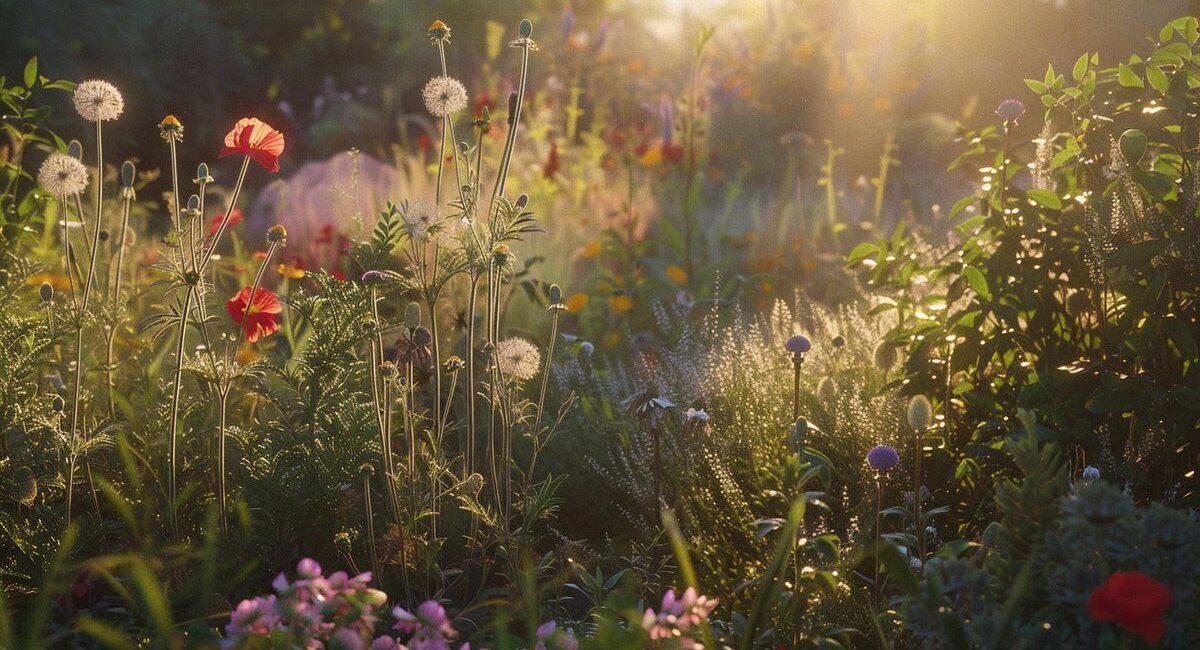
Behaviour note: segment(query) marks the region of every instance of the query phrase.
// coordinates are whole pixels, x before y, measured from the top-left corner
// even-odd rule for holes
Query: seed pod
[[[72,140],[68,143],[67,152],[68,155],[78,160],[82,160],[82,144],[77,140]]]
[[[421,307],[419,303],[415,302],[409,302],[405,311],[405,323],[409,330],[414,330],[421,325]]]
[[[121,170],[121,178],[122,186],[126,188],[130,188],[132,187],[136,177],[136,168],[134,162],[126,160],[122,165]]]

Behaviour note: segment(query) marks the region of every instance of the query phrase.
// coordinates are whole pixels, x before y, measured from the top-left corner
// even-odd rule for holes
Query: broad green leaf
[[[1149,82],[1156,90],[1165,95],[1169,89],[1170,83],[1165,73],[1158,67],[1154,65],[1146,65],[1146,77]]]
[[[1119,64],[1118,69],[1118,80],[1121,85],[1127,87],[1144,87],[1144,83],[1140,77],[1129,67],[1125,64]]]
[[[1026,192],[1028,198],[1041,206],[1054,210],[1060,210],[1062,206],[1061,198],[1053,191],[1040,189],[1031,189]]]
[[[1085,53],[1079,57],[1073,67],[1072,74],[1073,79],[1077,82],[1081,81],[1086,74],[1089,63],[1089,55]]]
[[[980,270],[971,266],[965,266],[962,273],[972,290],[985,299],[991,299],[990,291],[985,278]]]
[[[38,68],[38,60],[36,55],[28,60],[25,66],[23,78],[25,87],[28,88],[32,88],[37,80]]]

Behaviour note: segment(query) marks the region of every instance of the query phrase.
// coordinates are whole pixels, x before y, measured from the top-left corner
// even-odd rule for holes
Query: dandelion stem
[[[179,418],[182,374],[185,350],[186,331],[189,313],[195,296],[195,284],[189,284],[183,302],[179,317],[180,321],[176,351],[176,362],[173,386],[168,456],[169,462],[168,490],[169,494],[169,515],[174,536],[178,538],[178,526],[176,512],[178,450]]]

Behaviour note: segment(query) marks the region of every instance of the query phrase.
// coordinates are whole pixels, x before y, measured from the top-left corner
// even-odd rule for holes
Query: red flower
[[[208,231],[208,237],[214,237],[220,228],[222,222],[225,217],[225,213],[219,213],[210,220],[210,225]],[[230,212],[227,227],[236,225],[244,222],[244,214],[242,210],[238,208],[233,208]]]
[[[553,179],[561,167],[557,146],[555,143],[551,143],[547,160],[543,168],[544,177],[548,179]]]
[[[1156,580],[1136,571],[1113,573],[1104,584],[1093,589],[1088,602],[1088,609],[1094,619],[1103,622],[1117,622],[1121,627],[1142,637],[1148,643],[1156,645],[1165,633],[1164,612],[1172,602],[1173,596],[1166,586]]]
[[[235,154],[247,155],[270,172],[279,172],[278,160],[284,149],[285,142],[283,134],[256,118],[241,118],[225,139],[224,146],[219,154],[219,159]]]
[[[262,287],[256,288],[252,301],[250,296],[251,288],[245,287],[226,303],[228,312],[233,321],[241,325],[249,342],[254,343],[260,338],[271,335],[279,330],[277,316],[281,311],[281,306],[276,293]]]

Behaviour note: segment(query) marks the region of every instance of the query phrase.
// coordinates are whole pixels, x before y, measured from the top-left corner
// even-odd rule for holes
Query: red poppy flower
[[[211,237],[215,236],[220,227],[222,222],[225,217],[225,213],[220,213],[211,218],[207,236]],[[242,210],[238,208],[233,208],[230,212],[229,220],[227,227],[239,224],[244,221],[244,214]]]
[[[1156,645],[1165,633],[1164,611],[1172,604],[1173,596],[1166,586],[1156,580],[1136,571],[1113,573],[1104,584],[1093,589],[1088,602],[1088,609],[1094,619],[1104,622],[1116,622],[1123,628],[1140,636],[1148,643]]]
[[[256,118],[242,118],[226,136],[223,147],[219,154],[219,159],[230,155],[239,154],[248,156],[270,172],[279,172],[278,160],[284,149],[285,142],[283,134]]]
[[[263,337],[268,336],[278,331],[279,327],[277,317],[282,309],[276,293],[262,287],[257,287],[251,300],[251,287],[245,287],[226,303],[228,312],[233,321],[241,325],[248,341],[252,343]]]

